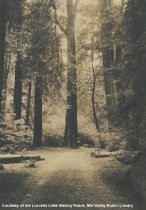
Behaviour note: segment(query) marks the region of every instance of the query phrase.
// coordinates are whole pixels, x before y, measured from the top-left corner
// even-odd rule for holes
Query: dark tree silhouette
[[[94,120],[97,132],[100,132],[99,121],[97,116],[97,112],[95,102],[96,85],[96,74],[94,66],[94,50],[93,41],[92,39],[91,46],[91,59],[92,73],[93,77],[92,92],[92,98],[91,96],[92,102],[92,108]]]
[[[4,77],[4,62],[5,46],[5,42],[6,30],[7,14],[7,0],[0,0],[0,113],[2,116],[2,107],[3,93]]]
[[[15,69],[15,78],[14,93],[14,105],[15,119],[17,119],[17,120],[21,118],[21,114],[22,100],[22,56],[20,52],[18,52],[17,55],[17,59]]]

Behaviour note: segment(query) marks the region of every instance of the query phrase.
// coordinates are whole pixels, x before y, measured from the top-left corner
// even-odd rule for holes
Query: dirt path
[[[124,185],[122,181],[121,173],[119,173],[119,169],[124,173],[125,168],[121,169],[121,164],[115,161],[111,158],[94,159],[90,157],[90,149],[81,149],[74,150],[66,149],[53,149],[41,151],[37,151],[37,155],[45,156],[45,161],[39,162],[36,164],[37,168],[28,168],[24,167],[24,164],[15,164],[7,165],[5,170],[9,172],[9,176],[12,173],[18,173],[13,177],[18,177],[23,175],[23,178],[19,180],[16,185],[21,186],[14,190],[16,196],[21,194],[20,198],[17,198],[17,203],[34,204],[65,204],[69,205],[65,208],[63,206],[57,207],[52,206],[49,208],[42,207],[24,208],[28,210],[33,209],[56,209],[88,209],[88,210],[95,209],[101,210],[105,209],[128,210],[132,208],[125,206],[121,208],[116,206],[104,208],[104,205],[109,204],[134,204],[133,210],[140,210],[140,208],[134,200],[135,199],[129,190],[128,191],[129,186]],[[9,192],[9,202],[7,199],[7,203],[12,203],[11,195]],[[95,208],[94,204],[98,204],[100,205]],[[78,204],[78,206],[72,206],[72,204]],[[86,208],[88,203],[94,205],[90,205]],[[101,203],[103,206],[100,206]]]

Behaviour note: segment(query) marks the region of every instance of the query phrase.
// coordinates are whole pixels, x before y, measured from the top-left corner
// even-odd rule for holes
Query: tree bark
[[[21,56],[20,52],[18,52],[17,57],[17,59],[15,69],[15,78],[14,93],[14,111],[16,119],[17,120],[21,118],[21,114],[22,102],[22,68],[21,64],[22,60],[22,54]]]
[[[26,113],[26,117],[25,124],[28,125],[30,124],[29,119],[30,121],[30,115],[31,101],[31,91],[32,87],[31,80],[28,84],[28,91],[27,102]]]
[[[3,93],[4,77],[4,70],[5,72],[4,66],[4,62],[5,46],[5,42],[6,30],[7,14],[7,0],[0,0],[0,115],[2,115],[2,109],[3,97]]]
[[[75,13],[74,9],[73,0],[67,0],[67,101],[66,120],[65,133],[64,140],[66,145],[70,147],[76,147],[77,145],[77,84],[76,65],[76,55],[75,36]]]
[[[35,105],[34,114],[34,124],[33,141],[33,147],[36,148],[41,146],[42,142],[42,78],[41,76],[37,76],[36,78],[35,85],[35,96],[34,107]]]

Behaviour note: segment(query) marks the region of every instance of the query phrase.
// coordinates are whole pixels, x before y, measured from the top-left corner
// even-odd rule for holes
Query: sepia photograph
[[[40,210],[44,209],[49,210],[146,210],[146,204],[146,0],[0,0],[0,210]]]

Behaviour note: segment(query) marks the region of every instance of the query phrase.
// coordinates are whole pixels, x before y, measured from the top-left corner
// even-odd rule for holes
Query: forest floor
[[[108,207],[104,208],[104,206],[95,208],[91,206],[87,207],[87,204],[129,204],[133,205],[133,210],[143,210],[140,206],[140,200],[138,200],[138,196],[134,193],[129,181],[125,179],[125,175],[128,171],[128,167],[119,162],[112,157],[102,158],[91,158],[90,153],[94,149],[84,148],[75,149],[55,148],[46,148],[35,151],[27,151],[22,154],[35,154],[40,155],[46,159],[36,163],[36,168],[30,168],[25,166],[25,163],[13,164],[9,164],[5,165],[5,170],[0,172],[0,202],[4,204],[22,204],[20,203],[30,204],[81,204],[85,206],[72,207],[72,209],[89,209],[87,210],[96,209],[100,210],[104,209],[129,210],[131,206],[127,207],[126,206],[120,207]],[[30,208],[24,208],[27,209],[65,209],[70,209],[69,206],[66,208],[56,207],[47,208],[36,207]],[[15,209],[17,208],[4,208],[0,207],[0,209]]]

